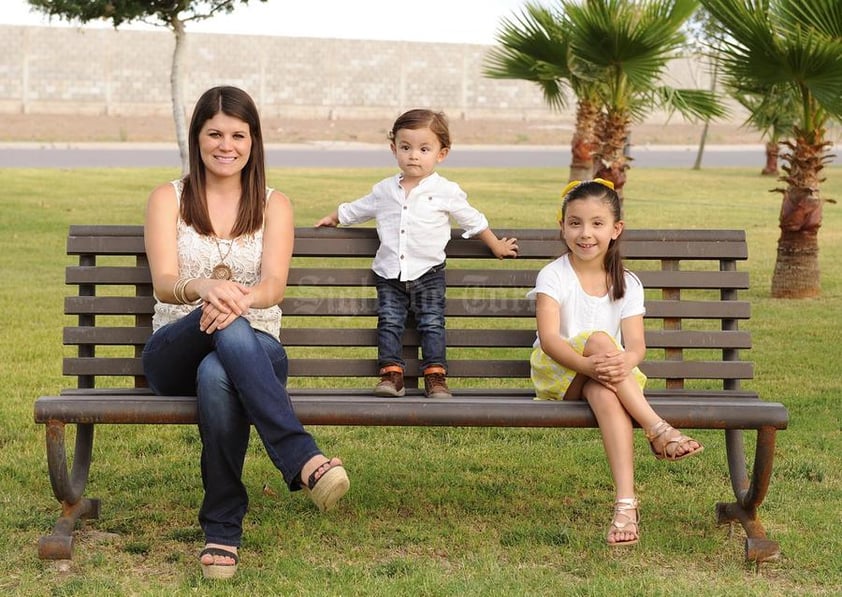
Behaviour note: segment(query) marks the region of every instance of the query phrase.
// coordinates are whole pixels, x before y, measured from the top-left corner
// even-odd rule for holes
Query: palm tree
[[[789,141],[782,143],[786,150],[781,156],[784,188],[776,189],[784,195],[779,218],[780,233],[771,288],[772,297],[793,298],[819,296],[821,287],[818,260],[818,231],[821,225],[823,200],[820,195],[821,171],[831,157],[825,128],[830,120],[842,117],[842,12],[838,0],[700,0],[723,28],[719,36],[720,53],[728,87],[736,90],[780,87],[785,88],[799,101],[799,113]]]
[[[580,2],[561,0],[562,11],[571,24],[570,45],[572,53],[598,73],[603,110],[597,132],[600,143],[595,156],[595,175],[612,181],[619,191],[624,186],[629,163],[624,151],[629,139],[632,122],[639,121],[654,108],[662,108],[671,113],[677,111],[689,119],[704,119],[724,115],[724,110],[711,91],[672,88],[662,83],[669,62],[680,55],[687,41],[681,27],[698,6],[697,0],[587,0]]]
[[[778,176],[779,170],[780,144],[792,133],[797,118],[801,102],[791,93],[791,88],[784,86],[776,85],[766,89],[758,89],[751,93],[744,90],[731,90],[731,95],[744,107],[748,110],[749,116],[744,124],[761,132],[762,137],[765,141],[765,165],[760,174],[771,176]]]
[[[566,91],[570,91],[577,99],[575,124],[571,144],[570,180],[590,179],[593,174],[593,152],[596,146],[595,128],[600,109],[598,83],[593,80],[581,77],[574,71],[569,42],[570,26],[563,14],[541,5],[527,3],[520,14],[512,19],[503,19],[496,37],[500,46],[492,49],[486,57],[485,75],[492,78],[525,80],[534,82],[541,88],[546,102],[551,108],[560,110],[567,107]]]
[[[685,44],[681,26],[697,6],[696,0],[560,0],[554,9],[528,3],[520,18],[504,20],[498,35],[500,46],[489,53],[487,76],[533,81],[542,88],[547,103],[552,107],[564,107],[567,89],[577,98],[576,132],[572,144],[571,178],[589,178],[596,175],[611,180],[621,195],[629,165],[625,152],[632,122],[638,121],[655,108],[677,111],[690,118],[716,117],[724,113],[712,92],[674,89],[660,84],[668,63]]]

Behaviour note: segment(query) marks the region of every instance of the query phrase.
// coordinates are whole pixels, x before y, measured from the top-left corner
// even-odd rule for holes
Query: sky
[[[406,0],[269,0],[265,2],[252,0],[246,5],[237,7],[233,13],[194,23],[188,23],[188,32],[383,40],[403,40],[419,42],[447,42],[491,45],[502,18],[518,15],[527,0],[427,0],[410,2]],[[3,5],[0,20],[1,25],[78,26],[54,19],[52,23],[41,13],[31,11],[27,0],[2,0]],[[104,27],[110,26],[107,21],[88,26]],[[125,29],[145,28],[141,25],[124,26]]]

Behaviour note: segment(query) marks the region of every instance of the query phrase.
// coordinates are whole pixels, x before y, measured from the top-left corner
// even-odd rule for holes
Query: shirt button
[[[406,233],[405,232],[405,230],[403,229],[399,232],[402,234]]]
[[[404,205],[403,208],[405,210],[409,209],[408,208],[408,206]]]
[[[404,255],[401,255],[400,258],[402,260],[404,259]]]

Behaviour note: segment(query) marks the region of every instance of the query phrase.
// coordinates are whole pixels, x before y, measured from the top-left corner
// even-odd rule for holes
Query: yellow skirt
[[[561,400],[578,372],[562,366],[543,352],[542,348],[538,347],[533,350],[530,358],[531,372],[531,378],[535,387],[537,400]],[[595,331],[587,331],[579,334],[568,342],[576,352],[581,355],[588,339]],[[642,391],[645,386],[647,378],[637,366],[631,371]],[[619,344],[614,340],[615,344],[619,348]]]

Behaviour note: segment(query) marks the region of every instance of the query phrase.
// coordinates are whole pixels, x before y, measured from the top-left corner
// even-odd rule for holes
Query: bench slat
[[[666,347],[692,349],[710,348],[719,349],[751,349],[751,338],[749,332],[735,331],[670,331],[648,330],[646,334],[646,346],[653,349]],[[282,329],[281,340],[286,347],[326,346],[337,347],[357,347],[372,346],[376,343],[377,331],[371,328],[348,329],[326,328],[293,329]],[[63,328],[63,343],[67,345],[122,345],[142,347],[152,332],[151,326],[128,327],[71,327]],[[485,330],[461,329],[449,328],[447,332],[448,347],[530,347],[535,339],[535,332],[531,330],[515,329]],[[406,330],[404,344],[408,346],[419,346],[419,338],[416,330]]]
[[[728,362],[718,361],[653,361],[642,362],[640,367],[648,377],[674,379],[719,379],[740,380],[753,378],[753,366],[751,362],[739,361]],[[296,377],[325,378],[330,377],[377,377],[377,365],[373,358],[299,358],[289,356],[289,376]],[[453,378],[530,378],[530,367],[527,358],[514,359],[488,359],[476,360],[448,359],[448,377]],[[84,375],[139,376],[143,374],[141,358],[129,357],[68,357],[64,359],[63,375]],[[408,375],[418,375],[420,359],[406,359],[406,368]]]
[[[645,287],[651,289],[657,288],[666,289],[734,289],[738,290],[749,289],[749,277],[747,272],[731,271],[639,271],[637,273]]]
[[[70,266],[66,268],[65,284],[92,284],[115,285],[141,285],[151,287],[151,275],[148,266]]]
[[[515,395],[479,393],[446,400],[431,400],[416,395],[393,399],[367,396],[345,391],[340,395],[329,392],[297,392],[292,389],[291,396],[296,413],[305,425],[386,425],[540,427],[596,427],[596,422],[586,401],[536,401],[528,394]],[[171,423],[196,424],[196,398],[116,394],[42,396],[35,403],[35,422],[40,423],[56,420],[77,423],[102,423],[153,424],[165,420]],[[700,399],[679,395],[650,398],[650,402],[658,413],[675,425],[688,428],[731,429],[757,429],[767,426],[785,430],[788,423],[786,409],[779,403],[761,401],[755,398],[720,398]]]
[[[742,301],[674,301],[648,300],[646,304],[647,316],[660,318],[701,319],[748,319],[750,315],[750,303]],[[376,298],[333,297],[329,298],[305,297],[288,297],[282,305],[285,316],[362,316],[377,317]],[[154,297],[74,296],[65,298],[65,315],[121,314],[130,315],[150,315],[154,307]],[[448,299],[446,314],[452,317],[534,317],[534,303],[526,299],[502,299],[494,304],[473,299]]]
[[[132,297],[124,297],[110,296],[106,297],[73,296],[65,298],[65,315],[148,315],[153,312],[155,301],[152,296]]]

